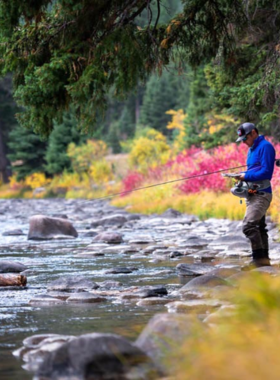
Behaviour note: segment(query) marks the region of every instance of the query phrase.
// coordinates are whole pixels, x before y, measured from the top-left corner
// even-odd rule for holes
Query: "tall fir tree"
[[[72,142],[78,145],[85,140],[85,135],[81,135],[81,134],[77,129],[77,121],[72,113],[68,113],[64,114],[62,123],[60,124],[54,123],[54,128],[49,138],[45,158],[47,164],[46,164],[45,168],[48,174],[52,175],[61,173],[65,170],[71,170],[71,162],[67,154],[67,149],[68,145]]]
[[[12,96],[12,80],[11,75],[8,75],[0,81],[0,182],[6,183],[11,175],[10,163],[8,157],[7,158],[8,150],[7,141],[9,132],[18,124],[15,118],[15,114],[17,110],[17,108]]]
[[[167,134],[166,125],[170,120],[170,116],[165,113],[169,110],[172,109],[186,108],[189,100],[189,84],[188,75],[180,76],[175,69],[171,67],[169,71],[165,70],[161,77],[154,75],[152,75],[147,83],[140,114],[140,123]]]
[[[201,136],[203,131],[207,130],[207,124],[206,113],[210,111],[211,107],[211,101],[209,97],[209,87],[208,87],[204,72],[204,67],[199,67],[196,71],[191,73],[190,96],[189,104],[186,111],[187,115],[184,123],[185,127],[186,134],[185,139],[186,146],[189,147],[192,145],[200,146],[202,141]]]
[[[45,157],[47,142],[42,140],[42,138],[31,130],[18,126],[10,132],[9,137],[8,145],[10,150],[8,156],[13,166],[12,172],[15,173],[18,180],[23,180],[27,176],[34,173],[39,172],[45,172],[45,163],[46,165]]]

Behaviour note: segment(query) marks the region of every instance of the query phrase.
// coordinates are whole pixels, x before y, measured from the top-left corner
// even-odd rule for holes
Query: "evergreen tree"
[[[143,99],[143,103],[140,114],[140,123],[167,134],[166,125],[170,120],[170,116],[165,113],[171,109],[178,109],[187,107],[189,99],[189,82],[186,76],[179,76],[177,72],[174,68],[169,70],[164,71],[161,77],[157,77],[156,75],[152,75],[147,84]]]
[[[209,87],[208,87],[204,72],[204,68],[200,66],[200,68],[191,74],[190,95],[190,99],[189,104],[186,111],[187,115],[185,122],[186,137],[185,138],[186,146],[188,147],[192,145],[200,146],[203,140],[201,136],[203,131],[207,130],[208,125],[207,124],[206,113],[210,111],[211,107],[211,102],[209,98]]]
[[[28,129],[18,126],[10,132],[8,144],[10,151],[8,155],[13,167],[12,171],[16,174],[18,180],[22,180],[27,176],[33,173],[40,172],[45,172],[45,156],[47,144],[45,140],[44,142],[41,137],[37,135],[32,131]]]
[[[63,116],[63,122],[60,124],[55,123],[54,128],[49,138],[48,145],[46,152],[45,158],[47,163],[45,167],[47,173],[52,175],[61,173],[65,170],[71,170],[71,162],[67,154],[67,149],[68,145],[72,142],[78,145],[83,141],[85,141],[85,136],[82,136],[77,129],[77,122],[75,118],[72,113],[68,113]]]
[[[11,0],[0,2],[0,51],[1,57],[0,68],[1,72],[14,71],[15,95],[23,111],[18,117],[22,124],[48,135],[53,128],[53,120],[62,118],[63,113],[72,103],[81,124],[88,130],[92,128],[98,114],[98,109],[105,110],[108,91],[114,87],[116,97],[123,98],[140,83],[146,80],[149,74],[155,71],[161,72],[163,68],[172,62],[176,53],[181,61],[194,66],[216,57],[218,53],[227,59],[222,61],[227,64],[233,53],[236,39],[249,23],[245,15],[245,6],[241,0],[196,0],[190,1],[182,0],[183,10],[175,16],[170,11],[165,23],[161,23],[160,16],[165,12],[166,4],[172,5],[173,1],[149,0],[116,0],[60,1],[44,0],[32,1]],[[144,11],[148,12],[145,26],[139,26],[138,18]]]
[[[15,117],[15,115],[17,108],[12,96],[12,86],[11,75],[7,75],[6,77],[1,80],[0,85],[0,181],[5,183],[8,182],[8,179],[11,174],[10,164],[9,160],[7,156],[8,150],[7,141],[9,132],[15,127],[17,123]]]

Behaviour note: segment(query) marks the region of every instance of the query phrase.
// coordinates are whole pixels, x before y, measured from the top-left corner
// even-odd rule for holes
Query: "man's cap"
[[[237,131],[238,136],[239,136],[236,142],[239,142],[245,140],[246,135],[250,133],[252,130],[256,128],[254,124],[252,123],[247,122],[240,125]]]

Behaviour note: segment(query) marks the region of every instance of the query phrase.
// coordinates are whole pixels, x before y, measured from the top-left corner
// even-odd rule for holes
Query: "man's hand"
[[[238,177],[235,178],[240,181],[244,181],[245,180],[245,176],[246,175],[242,174]]]

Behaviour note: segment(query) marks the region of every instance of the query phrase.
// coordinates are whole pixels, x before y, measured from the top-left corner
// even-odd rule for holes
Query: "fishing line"
[[[177,179],[163,182],[132,189],[132,190],[123,191],[121,192],[112,194],[104,197],[94,198],[94,200],[102,200],[115,197],[121,195],[127,194],[132,192],[146,189],[171,183],[187,180],[191,179],[210,175],[215,174],[226,171],[245,167],[248,165],[242,165],[234,167],[230,168],[222,169],[216,171],[210,172],[205,173]]]
[[[123,191],[118,193],[111,194],[104,197],[94,198],[94,200],[103,200],[115,197],[120,195],[124,195],[132,192],[146,189],[171,183],[187,180],[191,179],[210,175],[220,173],[225,171],[237,169],[242,168],[248,166],[246,165],[240,165],[242,166],[230,167],[232,168],[221,169],[216,171],[210,172],[205,173],[177,179],[163,182],[132,189],[132,190]],[[280,159],[275,159],[275,163],[277,167],[280,167]],[[248,171],[257,169],[262,166],[258,166],[246,171]]]

